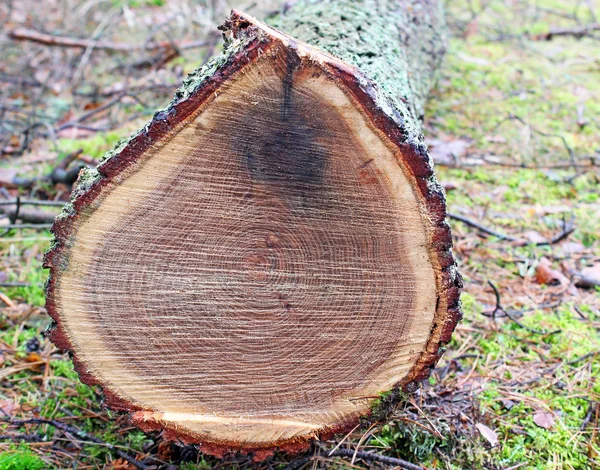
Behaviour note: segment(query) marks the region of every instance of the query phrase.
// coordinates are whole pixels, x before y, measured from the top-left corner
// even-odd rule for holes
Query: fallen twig
[[[28,424],[36,424],[40,425],[45,424],[52,426],[62,431],[73,435],[80,439],[87,440],[99,445],[101,445],[113,451],[122,458],[140,470],[148,470],[148,467],[144,464],[138,461],[132,456],[130,454],[119,449],[115,446],[72,426],[54,420],[39,418],[30,418],[32,419],[20,420],[3,420],[11,426],[20,426]]]
[[[80,162],[67,169],[67,168],[84,150],[78,149],[65,157],[50,174],[40,178],[16,177],[12,179],[11,184],[17,187],[23,187],[30,188],[41,182],[49,182],[53,184],[61,183],[70,186],[76,181],[80,171],[85,167],[84,163]],[[41,201],[36,202],[27,199],[25,204],[21,200],[20,205],[53,205],[60,206],[60,202]],[[14,204],[9,201],[1,201],[0,206],[4,206]],[[9,195],[5,192],[5,196]],[[18,197],[15,201],[19,200]]]
[[[52,223],[57,215],[56,213],[35,209],[22,209],[23,202],[18,195],[15,200],[8,204],[4,201],[0,201],[0,213],[4,213],[10,220],[11,224],[15,224],[18,219],[25,223],[38,224],[45,224]],[[2,187],[2,194],[8,194]]]
[[[509,310],[505,309],[501,304],[501,300],[500,293],[496,285],[492,281],[488,280],[487,282],[489,286],[493,289],[495,295],[496,303],[492,316],[495,317],[495,314],[499,311],[503,312],[508,318],[522,328],[535,334],[546,336],[556,334],[561,332],[561,330],[556,330],[548,332],[534,329],[524,324],[518,319],[512,315]]]
[[[108,109],[121,101],[127,94],[127,92],[121,92],[118,96],[109,101],[103,105],[93,109],[85,113],[80,116],[65,123],[61,125],[56,129],[56,133],[72,127],[79,127],[78,125],[93,116],[99,113]]]
[[[51,224],[58,214],[46,211],[31,209],[23,209],[18,206],[14,207],[10,206],[0,207],[0,213],[5,213],[14,225],[17,219],[30,224]]]
[[[459,221],[473,228],[477,229],[481,232],[490,235],[494,236],[503,240],[512,241],[514,242],[519,240],[517,238],[501,233],[486,227],[466,217],[456,214],[452,213],[448,213],[447,216],[451,219]]]
[[[360,451],[349,449],[338,449],[329,455],[333,456],[354,457],[367,461],[373,461],[394,466],[406,470],[426,470],[426,467],[409,462],[401,459],[364,451]]]
[[[8,435],[0,435],[0,440],[7,440],[13,442],[23,441],[26,442],[44,442],[42,438],[36,435],[22,434],[10,434]]]
[[[580,427],[580,431],[584,431],[590,423],[591,419],[594,414],[598,415],[600,411],[600,404],[592,401],[589,405],[588,410],[584,419]],[[598,416],[596,416],[596,421],[598,418]]]
[[[573,168],[574,166],[572,162],[564,163],[557,163],[541,164],[529,165],[522,163],[507,161],[502,161],[489,155],[482,155],[481,158],[487,163],[491,165],[513,168],[528,169],[558,169]],[[577,161],[576,168],[584,170],[600,166],[596,156],[585,155],[587,156],[581,156]]]
[[[595,23],[573,28],[551,28],[548,32],[535,35],[531,36],[531,39],[537,41],[550,40],[557,36],[573,36],[577,38],[581,38],[588,35],[592,32],[600,29],[600,23]]]
[[[574,365],[596,355],[600,354],[600,350],[596,351],[594,351],[584,355],[571,361],[567,362],[567,364],[572,365]]]
[[[499,291],[497,287],[492,282],[488,280],[488,283],[493,290],[493,291],[495,295],[495,302],[496,302],[494,311],[492,312],[492,316],[495,320],[496,313],[499,311],[505,313],[503,308],[501,304],[501,299]]]
[[[29,205],[34,206],[51,206],[62,207],[67,203],[65,201],[47,200],[36,200],[20,199],[20,205],[23,206]],[[9,206],[18,204],[16,199],[14,200],[10,200],[4,201],[0,200],[0,206]]]
[[[451,219],[459,221],[470,227],[477,229],[483,233],[505,240],[518,243],[518,246],[530,245],[539,246],[553,245],[567,238],[575,229],[572,220],[567,223],[565,222],[562,231],[547,241],[532,242],[505,234],[496,231],[482,225],[466,217],[452,213],[448,213],[447,216]]]
[[[503,119],[494,127],[494,131],[500,127],[504,122],[515,120],[528,127],[532,132],[541,136],[546,137],[557,138],[561,140],[569,156],[570,166],[575,170],[575,174],[578,175],[578,167],[574,151],[573,150],[568,143],[564,135],[548,133],[540,130],[532,126],[522,118],[516,115],[510,114],[505,118]]]
[[[28,229],[39,230],[50,229],[52,225],[53,224],[47,223],[49,224],[14,224],[0,225],[0,229],[12,230],[15,229]]]
[[[19,27],[12,30],[7,33],[8,37],[15,40],[25,40],[49,46],[72,48],[85,49],[90,48],[121,52],[129,52],[137,50],[146,50],[153,51],[163,49],[174,48],[170,41],[158,43],[152,42],[139,45],[134,45],[126,43],[119,43],[89,39],[74,38],[48,34],[29,28]],[[182,50],[208,46],[211,44],[211,40],[199,40],[195,41],[185,42],[176,45],[178,50]]]
[[[547,331],[537,330],[535,329],[527,326],[522,323],[508,311],[507,310],[503,310],[506,315],[509,319],[515,323],[520,327],[532,333],[544,336],[548,336],[556,334],[561,332],[561,330],[559,329],[553,331],[545,332]]]

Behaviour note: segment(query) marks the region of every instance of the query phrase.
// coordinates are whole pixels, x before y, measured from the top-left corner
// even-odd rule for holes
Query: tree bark
[[[441,63],[447,42],[447,29],[441,4],[436,0],[368,0],[364,1],[342,0],[330,0],[315,2],[299,2],[287,14],[278,16],[270,21],[273,26],[290,36],[329,53],[356,67],[375,84],[377,94],[385,98],[401,122],[408,141],[413,141],[417,145],[423,145],[421,130],[425,103],[434,82],[435,74]]]
[[[50,270],[46,307],[55,322],[49,335],[58,347],[72,352],[76,369],[84,383],[102,385],[108,407],[130,413],[134,423],[145,430],[163,430],[166,438],[199,444],[202,451],[218,455],[241,450],[261,459],[276,450],[300,451],[317,437],[322,439],[355,426],[361,416],[382,417],[400,396],[429,374],[460,317],[459,296],[461,281],[453,259],[443,191],[437,182],[420,130],[424,102],[443,51],[444,23],[436,1],[302,2],[272,22],[291,37],[235,10],[222,28],[227,41],[224,54],[188,77],[168,108],[156,113],[151,123],[109,153],[96,170],[82,173],[71,203],[52,227],[56,240],[44,263]]]

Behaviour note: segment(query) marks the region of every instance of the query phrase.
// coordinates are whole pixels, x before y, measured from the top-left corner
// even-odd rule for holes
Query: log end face
[[[310,441],[352,428],[361,415],[368,415],[378,393],[425,378],[460,317],[458,301],[460,278],[456,273],[443,198],[431,185],[432,170],[426,152],[406,142],[406,135],[393,116],[380,107],[365,79],[352,67],[286,37],[235,11],[226,27],[245,45],[164,111],[102,164],[96,176],[80,186],[70,212],[53,227],[58,242],[45,259],[50,271],[47,310],[57,323],[49,335],[59,348],[72,351],[82,382],[103,386],[107,407],[131,413],[132,422],[144,430],[162,430],[165,438],[201,446],[201,451],[219,456],[232,452],[253,453],[258,460],[278,449],[296,453],[308,447]]]

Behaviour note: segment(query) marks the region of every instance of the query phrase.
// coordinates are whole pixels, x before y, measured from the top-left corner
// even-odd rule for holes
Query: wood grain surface
[[[73,351],[82,380],[102,386],[113,408],[131,411],[134,422],[144,429],[160,429],[185,442],[203,443],[205,451],[220,454],[227,450],[260,451],[280,448],[300,449],[312,438],[344,429],[370,410],[377,395],[420,378],[435,360],[459,317],[457,281],[443,271],[453,265],[447,228],[432,208],[415,172],[420,155],[385,132],[375,104],[350,81],[359,71],[239,14],[232,18],[234,33],[248,40],[236,57],[172,108],[177,111],[155,122],[100,167],[98,176],[77,194],[73,210],[54,225],[58,243],[45,262],[51,269],[47,308],[58,324],[50,335],[59,346]]]

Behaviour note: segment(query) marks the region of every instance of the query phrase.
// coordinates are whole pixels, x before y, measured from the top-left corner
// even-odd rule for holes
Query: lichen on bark
[[[377,93],[393,107],[395,113],[400,115],[408,141],[422,142],[421,128],[426,99],[434,83],[436,70],[439,66],[445,50],[446,38],[446,27],[440,2],[429,0],[324,0],[317,2],[298,2],[286,13],[271,18],[268,23],[288,35],[325,51],[355,66],[377,85]]]

